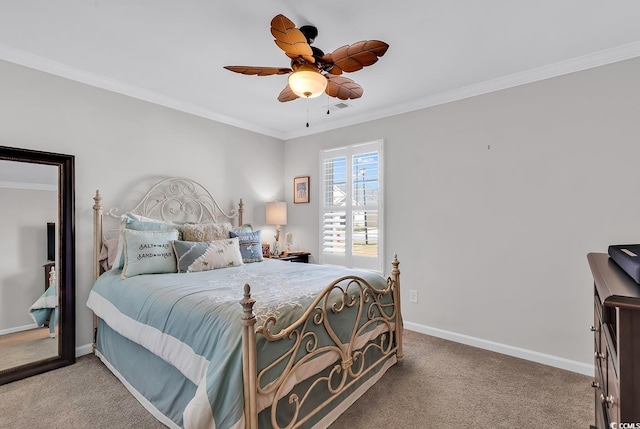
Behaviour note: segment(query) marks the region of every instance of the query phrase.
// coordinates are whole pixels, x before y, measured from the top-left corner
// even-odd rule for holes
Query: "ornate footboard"
[[[293,428],[301,426],[330,403],[387,361],[394,358],[402,358],[402,319],[400,303],[400,275],[398,258],[394,257],[391,274],[384,289],[377,289],[361,278],[354,276],[343,277],[329,284],[298,320],[286,327],[280,328],[277,333],[271,332],[277,322],[272,316],[256,328],[256,317],[253,310],[255,301],[251,296],[249,284],[245,285],[244,297],[240,303],[243,308],[242,320],[243,330],[243,368],[246,428],[258,429],[258,413],[264,408],[270,406],[270,425],[275,428]],[[284,351],[280,358],[259,371],[256,344],[259,335],[271,343],[282,342]],[[292,390],[294,384],[300,381],[305,366],[317,359],[328,363],[327,370],[310,378],[302,390]],[[337,328],[332,316],[350,312],[349,326]],[[318,389],[326,393],[321,403],[307,405]],[[285,407],[290,407],[284,422],[278,418],[278,409],[283,407],[283,402]]]

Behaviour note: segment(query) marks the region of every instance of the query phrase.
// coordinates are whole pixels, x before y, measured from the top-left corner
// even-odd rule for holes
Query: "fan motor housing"
[[[310,25],[304,25],[298,29],[302,32],[306,39],[308,44],[312,44],[317,36],[318,32],[317,27]]]

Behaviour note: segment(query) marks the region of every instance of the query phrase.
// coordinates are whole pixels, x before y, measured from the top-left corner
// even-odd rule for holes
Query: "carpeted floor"
[[[330,429],[415,428],[475,428],[588,428],[593,421],[593,392],[589,377],[405,330],[405,359],[391,370],[332,425]],[[83,356],[74,365],[0,387],[0,428],[111,428],[163,428],[160,424],[134,399],[117,379],[94,356]]]

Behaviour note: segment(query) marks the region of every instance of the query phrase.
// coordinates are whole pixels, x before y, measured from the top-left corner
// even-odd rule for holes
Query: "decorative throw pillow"
[[[208,242],[228,238],[231,227],[230,223],[226,222],[220,223],[210,221],[196,224],[185,224],[182,226],[183,238],[184,241],[199,242]]]
[[[110,238],[106,239],[103,239],[103,243],[99,257],[100,264],[105,272],[111,269],[116,258],[117,253],[118,249],[118,238]]]
[[[167,231],[139,231],[126,229],[123,231],[124,241],[124,247],[123,252],[125,256],[124,267],[121,276],[125,278],[142,274],[165,273],[176,272],[176,259],[171,241],[177,240],[179,235],[178,231],[174,229]]]
[[[239,241],[240,252],[244,263],[260,262],[263,261],[263,254],[261,242],[261,231],[256,231],[243,233],[239,232],[230,231],[230,237],[238,237]]]
[[[155,231],[176,230],[180,233],[180,225],[169,222],[159,220],[145,217],[131,212],[127,212],[121,216],[120,223],[120,234],[117,251],[112,268],[113,269],[123,269],[125,256],[123,251],[124,241],[123,232],[125,229],[142,231]]]
[[[243,264],[242,257],[240,253],[238,238],[225,238],[227,239],[203,242],[173,241],[173,248],[176,255],[178,272],[182,273],[187,272],[197,272],[229,267],[239,266]]]

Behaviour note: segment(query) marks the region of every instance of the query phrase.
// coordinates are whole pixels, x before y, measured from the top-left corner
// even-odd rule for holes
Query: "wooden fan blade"
[[[359,70],[366,66],[369,66],[377,62],[378,58],[385,54],[389,46],[387,43],[376,40],[369,40],[355,43],[351,45],[346,45],[337,49],[331,53],[325,55],[322,59],[324,62],[333,63],[333,67],[330,72],[331,74],[338,75],[343,72],[354,72]]]
[[[265,76],[277,74],[278,75],[287,74],[293,71],[289,68],[266,67],[244,66],[224,66],[224,68],[230,71],[242,74],[249,75]]]
[[[328,80],[328,84],[325,92],[330,96],[343,100],[360,98],[363,94],[363,88],[352,80],[348,78],[340,76],[327,76]]]
[[[271,20],[271,33],[275,38],[275,42],[285,53],[290,58],[295,59],[302,57],[306,61],[310,63],[315,63],[315,59],[311,47],[308,43],[303,33],[296,27],[294,23],[283,15],[279,14]]]
[[[300,97],[294,93],[289,86],[288,84],[281,92],[278,97],[279,102],[286,102],[294,100]]]

